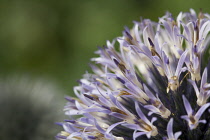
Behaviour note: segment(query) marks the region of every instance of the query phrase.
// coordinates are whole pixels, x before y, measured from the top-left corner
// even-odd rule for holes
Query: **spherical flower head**
[[[123,36],[117,38],[112,42],[107,41],[107,45],[99,48],[96,52],[100,57],[90,59],[94,62],[91,65],[93,72],[84,74],[83,79],[79,80],[79,86],[73,88],[77,98],[71,97],[66,97],[67,103],[64,110],[69,119],[64,122],[58,123],[65,129],[55,137],[61,140],[145,140],[149,139],[154,140],[159,140],[163,139],[168,140],[188,139],[192,140],[207,140],[210,136],[210,80],[210,60],[208,63],[210,36],[210,15],[201,12],[197,15],[195,11],[191,9],[190,12],[180,13],[177,17],[173,17],[170,13],[167,13],[156,22],[146,19],[139,21],[135,21],[132,29],[125,28],[123,32]]]

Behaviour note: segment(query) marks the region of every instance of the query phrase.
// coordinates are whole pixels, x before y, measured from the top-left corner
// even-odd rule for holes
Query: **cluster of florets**
[[[74,92],[78,98],[67,97],[68,102],[65,108],[65,114],[69,116],[69,120],[58,124],[63,126],[64,130],[56,136],[58,139],[65,140],[141,140],[147,139],[156,140],[164,139],[169,140],[185,139],[194,140],[209,139],[210,135],[210,98],[210,63],[208,61],[210,37],[209,33],[210,29],[210,15],[201,12],[197,15],[192,8],[189,13],[181,13],[175,18],[169,13],[159,19],[159,22],[154,22],[146,18],[140,22],[134,22],[134,26],[130,31],[127,27],[123,32],[123,36],[118,38],[112,42],[107,41],[107,45],[101,48],[96,52],[100,57],[91,59],[95,63],[91,65],[94,74],[86,73],[83,79],[79,80],[80,85],[74,88]]]

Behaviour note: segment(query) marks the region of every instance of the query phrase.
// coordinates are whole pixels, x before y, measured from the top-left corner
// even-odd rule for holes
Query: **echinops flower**
[[[134,26],[130,31],[127,26],[123,32],[123,36],[117,38],[112,42],[107,41],[107,45],[99,48],[96,52],[100,57],[90,59],[94,62],[91,65],[93,73],[86,73],[83,78],[79,82],[79,86],[74,87],[74,92],[77,98],[71,97],[66,97],[67,103],[64,109],[65,113],[69,118],[63,122],[57,123],[65,129],[55,137],[60,140],[145,140],[149,139],[154,140],[210,140],[210,63],[209,59],[210,27],[210,15],[201,12],[197,15],[195,11],[191,9],[189,13],[181,13],[175,18],[169,13],[160,18],[158,22],[154,22],[148,19],[134,22]]]

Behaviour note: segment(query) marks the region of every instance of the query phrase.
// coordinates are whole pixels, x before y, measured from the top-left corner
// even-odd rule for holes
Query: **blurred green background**
[[[131,28],[133,25],[132,20],[140,20],[140,16],[157,21],[159,17],[163,16],[166,11],[170,11],[175,16],[181,11],[185,12],[192,8],[194,8],[198,12],[201,7],[204,12],[210,12],[209,1],[181,0],[172,1],[166,0],[103,0],[48,0],[0,0],[0,72],[0,76],[3,77],[10,75],[27,75],[31,77],[41,77],[54,82],[65,91],[63,94],[73,95],[72,87],[77,85],[76,80],[80,79],[86,70],[91,71],[88,65],[90,58],[95,56],[93,52],[97,49],[97,46],[105,45],[106,41],[122,35],[122,31],[125,25]]]

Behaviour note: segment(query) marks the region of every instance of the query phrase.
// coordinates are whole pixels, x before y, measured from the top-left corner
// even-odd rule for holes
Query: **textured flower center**
[[[190,116],[189,118],[192,124],[195,124],[196,122],[196,121],[194,117],[195,116]]]

